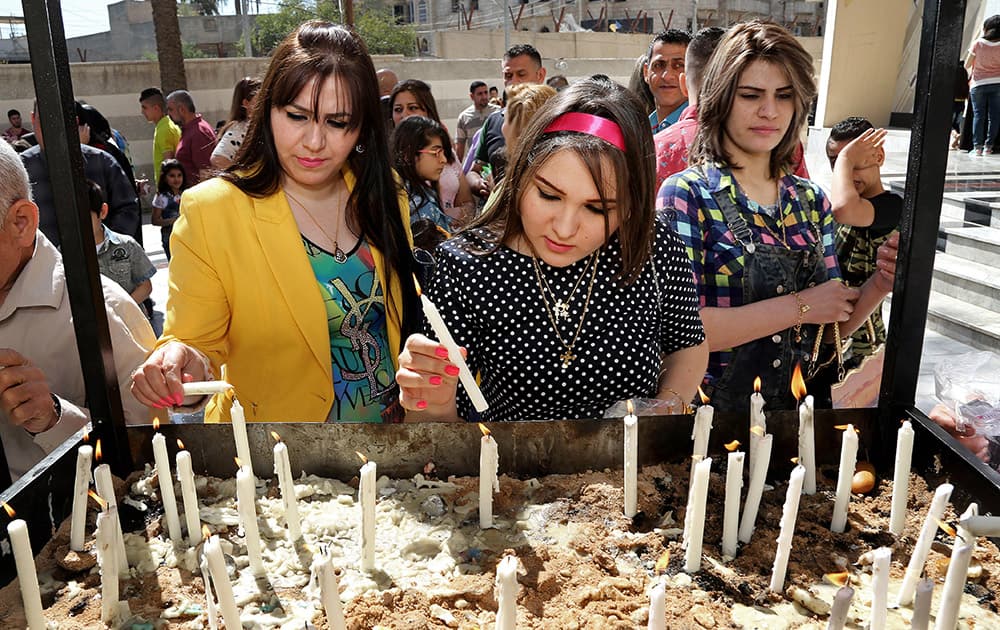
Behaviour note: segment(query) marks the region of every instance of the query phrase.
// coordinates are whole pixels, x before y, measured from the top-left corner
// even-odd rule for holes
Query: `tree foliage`
[[[255,50],[262,54],[269,54],[285,36],[303,22],[314,19],[343,22],[336,3],[327,1],[303,0],[281,0],[279,10],[274,13],[257,15],[252,41]],[[365,41],[371,54],[396,54],[413,55],[416,49],[416,33],[411,25],[397,23],[390,9],[365,5],[355,2],[356,30]]]

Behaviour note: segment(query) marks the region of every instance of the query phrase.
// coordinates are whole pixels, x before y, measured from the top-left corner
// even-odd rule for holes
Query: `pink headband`
[[[590,114],[575,112],[570,112],[559,116],[546,127],[543,133],[548,133],[560,131],[571,131],[594,136],[602,139],[625,152],[625,145],[623,136],[620,126],[616,123],[606,118]]]

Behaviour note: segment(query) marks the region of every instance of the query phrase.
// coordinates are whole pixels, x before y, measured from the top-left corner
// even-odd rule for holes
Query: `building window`
[[[451,11],[452,13],[456,13],[460,12],[460,8],[461,4],[460,0],[452,0],[451,5]]]
[[[417,7],[418,7],[418,23],[428,23],[428,15],[427,4],[426,0],[419,0]]]

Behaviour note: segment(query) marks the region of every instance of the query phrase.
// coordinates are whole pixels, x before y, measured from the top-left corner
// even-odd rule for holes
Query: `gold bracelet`
[[[798,344],[802,339],[801,329],[804,322],[804,316],[811,308],[802,298],[798,292],[792,291],[791,294],[795,299],[797,307],[797,321],[794,326],[795,340]]]

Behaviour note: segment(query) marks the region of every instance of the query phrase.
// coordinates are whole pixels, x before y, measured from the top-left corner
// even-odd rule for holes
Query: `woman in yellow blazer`
[[[153,406],[193,406],[201,401],[182,398],[182,381],[213,379],[224,366],[250,421],[400,421],[403,415],[394,378],[401,339],[419,325],[419,305],[412,279],[415,264],[411,251],[406,198],[393,179],[374,68],[361,39],[341,26],[312,21],[297,28],[276,50],[252,110],[247,135],[231,166],[221,175],[185,192],[171,242],[170,284],[164,333],[150,357],[133,376],[132,390],[140,401]],[[228,421],[231,393],[208,402],[206,422]]]

